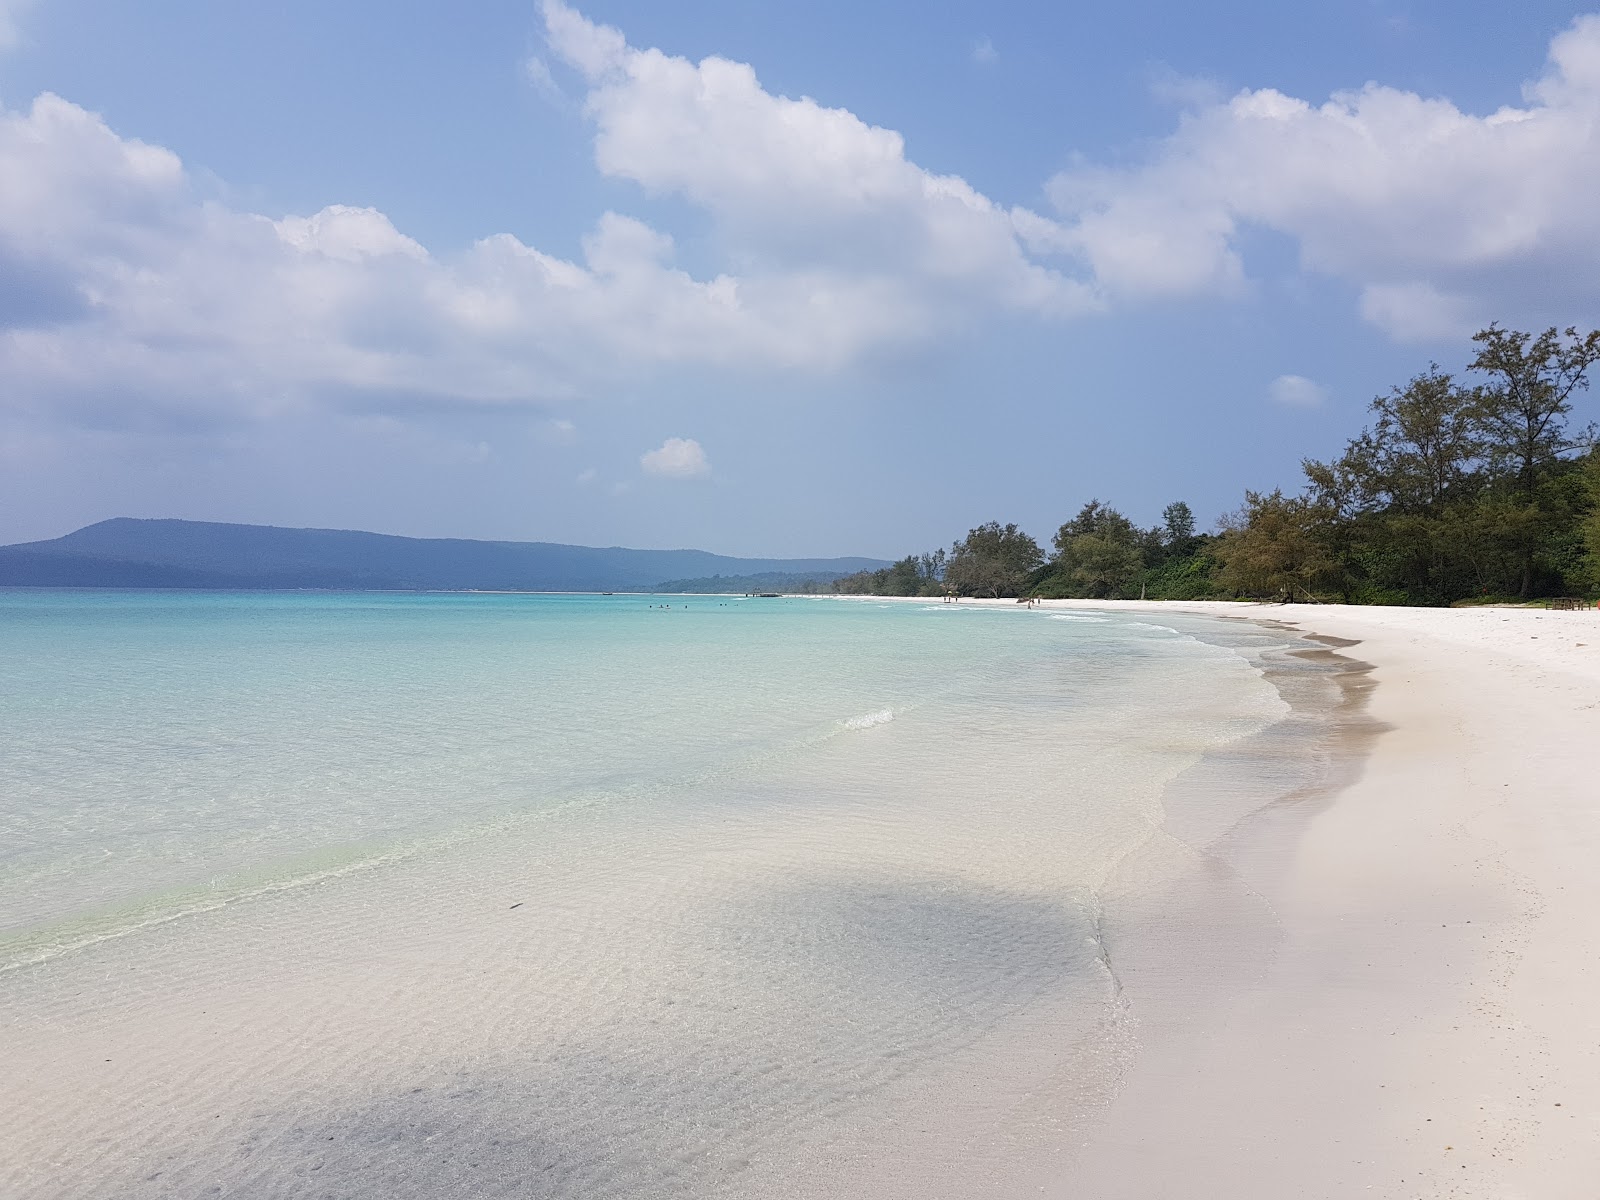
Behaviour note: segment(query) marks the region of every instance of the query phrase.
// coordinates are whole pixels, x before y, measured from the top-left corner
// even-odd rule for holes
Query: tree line
[[[984,523],[949,547],[835,581],[837,593],[874,595],[1195,599],[1244,597],[1428,605],[1463,601],[1600,593],[1600,450],[1594,426],[1573,427],[1572,402],[1600,357],[1600,332],[1550,328],[1537,335],[1491,326],[1474,335],[1475,354],[1460,379],[1434,365],[1370,403],[1371,422],[1331,461],[1304,460],[1301,490],[1246,491],[1243,506],[1220,519],[1214,532],[1198,532],[1191,507],[1179,500],[1165,507],[1161,524],[1144,530],[1111,506],[1092,499],[1056,531],[1048,550],[1014,524]]]

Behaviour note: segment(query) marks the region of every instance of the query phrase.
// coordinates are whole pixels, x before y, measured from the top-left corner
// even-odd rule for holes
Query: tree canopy
[[[1061,526],[1052,540],[1056,553],[1045,589],[1065,594],[1102,598],[1122,596],[1145,565],[1145,556],[1141,547],[1141,532],[1121,512],[1092,498],[1073,519]]]
[[[944,578],[945,583],[960,595],[1018,596],[1045,557],[1036,541],[1013,524],[1002,525],[992,521],[972,529],[965,538],[955,543],[950,552]]]
[[[1588,370],[1600,361],[1600,333],[1550,327],[1538,335],[1495,326],[1479,331],[1461,377],[1435,364],[1370,402],[1370,422],[1335,458],[1304,460],[1300,492],[1246,490],[1243,506],[1220,519],[1215,533],[1200,533],[1191,506],[1180,500],[1165,505],[1159,524],[1144,530],[1114,507],[1092,498],[1056,530],[1049,557],[1017,525],[991,522],[973,529],[945,554],[910,556],[891,568],[842,581],[838,588],[896,595],[1038,596],[1192,598],[1246,596],[1376,603],[1444,604],[1473,598],[1554,595],[1600,590],[1600,453],[1594,428],[1572,426],[1573,398],[1589,386]]]

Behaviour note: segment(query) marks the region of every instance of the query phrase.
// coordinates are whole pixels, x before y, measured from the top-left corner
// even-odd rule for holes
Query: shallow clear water
[[[1196,620],[1160,623],[1087,613],[819,600],[545,596],[0,592],[0,1016],[24,1040],[12,1098],[25,1111],[0,1179],[20,1194],[159,1195],[218,1186],[241,1196],[325,1188],[330,1195],[761,1195],[898,1194],[962,1194],[958,1171],[912,1183],[942,1156],[997,1178],[1063,1142],[1063,1119],[1110,1086],[1125,1041],[1100,940],[1100,888],[1163,819],[1162,792],[1183,771],[1281,720],[1287,707],[1258,664],[1278,641]]]

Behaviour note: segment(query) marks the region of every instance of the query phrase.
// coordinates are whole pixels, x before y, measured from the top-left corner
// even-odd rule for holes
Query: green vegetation
[[[1093,499],[1055,532],[1051,557],[1015,525],[984,524],[951,548],[838,580],[835,591],[860,594],[1183,599],[1247,597],[1422,605],[1589,594],[1600,591],[1600,451],[1594,427],[1571,427],[1572,397],[1588,386],[1588,369],[1600,360],[1600,332],[1548,329],[1537,336],[1492,326],[1475,335],[1476,352],[1461,382],[1435,365],[1371,403],[1372,423],[1333,461],[1304,461],[1305,487],[1297,494],[1247,491],[1242,508],[1221,518],[1214,534],[1197,533],[1193,512],[1181,501],[1166,506],[1161,526],[1142,530],[1115,508]]]
[[[692,594],[731,594],[772,593],[825,594],[831,592],[837,573],[811,572],[763,572],[743,575],[716,575],[665,581],[643,590],[653,593]]]
[[[1600,450],[1591,449],[1584,464],[1584,477],[1589,509],[1581,527],[1586,548],[1589,587],[1596,592],[1600,592]]]

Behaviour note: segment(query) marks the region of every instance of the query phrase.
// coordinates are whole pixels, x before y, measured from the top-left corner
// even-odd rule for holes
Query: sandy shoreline
[[[1204,848],[1212,875],[1198,872],[1158,935],[1120,947],[1134,972],[1142,959],[1169,969],[1174,954],[1196,954],[1193,968],[1128,994],[1145,1046],[1106,1116],[1089,1135],[1058,1194],[1109,1197],[1593,1197],[1600,1174],[1600,795],[1595,766],[1600,709],[1600,614],[1513,610],[1436,610],[1201,604],[1055,604],[1262,619],[1351,644],[1340,653],[1372,665],[1364,714],[1377,732],[1354,780],[1320,803],[1265,810]],[[1259,957],[1253,966],[1205,961],[1206,947],[1231,945],[1254,929]]]
[[[1122,855],[1093,877],[1093,902],[1019,926],[963,920],[947,939],[848,905],[823,938],[799,941],[770,913],[832,911],[853,875],[836,866],[809,890],[727,891],[754,860],[761,878],[808,880],[842,846],[881,838],[875,870],[924,836],[937,813],[919,790],[898,810],[870,788],[871,804],[714,806],[688,824],[671,807],[616,816],[597,856],[582,827],[460,843],[374,882],[355,876],[257,898],[239,921],[183,921],[63,962],[38,991],[0,992],[0,1020],[18,1043],[8,1097],[17,1102],[0,1171],[19,1195],[61,1195],[294,1194],[520,1194],[533,1163],[553,1195],[776,1195],[1282,1199],[1288,1197],[1593,1197],[1600,1172],[1600,811],[1592,766],[1600,700],[1600,614],[1066,602],[1047,606],[1108,609],[1215,638],[1199,673],[1153,658],[1139,710],[1110,709],[1073,761],[1098,764],[1101,804],[1130,769],[1114,756],[1129,743],[1159,754],[1187,711],[1228,710],[1228,695],[1261,695],[1258,715],[1152,786]],[[972,961],[972,987],[990,986],[1019,927],[1025,965],[1084,960],[1078,983],[1010,997],[982,1036],[835,1105],[840,1120],[799,1120],[780,1143],[738,1139],[746,1095],[773,1099],[761,1073],[741,1092],[745,1062],[786,1064],[798,1033],[854,1029],[862,1012],[943,1012],[950,1002],[872,966],[906,944],[933,963]],[[1031,808],[971,804],[990,776],[946,788],[963,871],[992,853],[1002,882],[1025,851],[1055,871],[1092,823],[1026,825]],[[703,1142],[705,1154],[777,1145],[778,1157],[681,1177],[647,1172]],[[853,781],[882,757],[864,737],[821,782]],[[1027,779],[1066,741],[1053,711],[1037,725]],[[778,928],[777,1009],[750,966]],[[831,1008],[790,1004],[819,981],[857,989]],[[629,946],[619,990],[592,944]],[[966,892],[939,876],[934,915],[946,913]],[[855,1047],[836,1055],[846,1080],[872,1059]],[[585,997],[613,998],[616,1016],[595,1026]],[[1060,822],[1062,795],[1045,785],[1038,810]],[[1108,1007],[1104,1024],[1070,1033],[1094,1004]],[[1305,635],[1287,646],[1246,621]],[[1179,613],[1236,622],[1203,632]],[[1032,641],[1011,662],[1026,678]],[[915,735],[912,720],[872,727]],[[884,1036],[896,1050],[924,1034]]]

